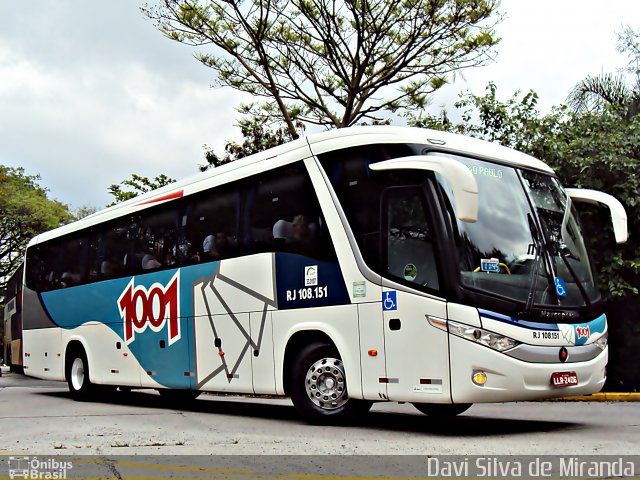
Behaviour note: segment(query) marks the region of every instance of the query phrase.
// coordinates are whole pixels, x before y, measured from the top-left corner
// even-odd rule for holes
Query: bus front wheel
[[[73,353],[68,364],[67,375],[67,380],[69,389],[74,399],[79,400],[85,400],[89,398],[94,391],[94,387],[89,378],[89,368],[87,358],[84,351],[78,350]]]
[[[350,399],[347,394],[346,376],[343,364],[336,349],[330,344],[317,342],[308,345],[302,349],[296,358],[291,373],[291,398],[296,409],[308,420],[314,422],[324,422],[336,420],[351,420],[365,413],[371,408],[371,402],[362,400]]]
[[[414,407],[422,413],[434,417],[451,417],[456,416],[464,412],[470,408],[473,404],[440,404],[418,403],[413,403]]]

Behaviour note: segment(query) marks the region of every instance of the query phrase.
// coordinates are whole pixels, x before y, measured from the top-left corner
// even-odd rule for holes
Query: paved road
[[[411,405],[377,404],[363,421],[348,427],[311,426],[301,420],[288,400],[252,399],[204,395],[192,404],[179,409],[169,407],[153,391],[119,392],[93,402],[75,402],[69,396],[65,384],[40,381],[17,375],[5,375],[0,380],[0,453],[9,454],[71,455],[82,454],[111,455],[148,454],[337,454],[490,455],[513,454],[541,455],[548,454],[579,455],[608,454],[622,455],[637,454],[640,443],[640,403],[527,402],[512,404],[475,405],[463,415],[451,421],[438,421],[420,414]]]

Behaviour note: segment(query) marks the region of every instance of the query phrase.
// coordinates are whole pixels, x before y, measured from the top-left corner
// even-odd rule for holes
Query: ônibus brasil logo
[[[179,269],[166,286],[156,282],[148,288],[141,285],[134,286],[135,277],[130,281],[118,300],[119,311],[124,323],[124,340],[128,344],[135,340],[135,333],[142,333],[148,328],[155,332],[160,332],[168,323],[168,342],[169,346],[180,339],[179,304],[179,285],[180,273]]]

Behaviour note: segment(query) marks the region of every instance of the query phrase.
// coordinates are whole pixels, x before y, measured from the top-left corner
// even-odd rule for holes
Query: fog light
[[[475,371],[472,376],[472,381],[477,385],[482,386],[486,383],[487,379],[487,374],[481,371]]]

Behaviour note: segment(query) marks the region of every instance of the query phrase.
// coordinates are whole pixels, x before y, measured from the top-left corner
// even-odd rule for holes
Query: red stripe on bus
[[[179,198],[183,198],[184,190],[179,190],[174,192],[173,192],[142,202],[136,204],[135,206],[138,206],[165,201]]]

